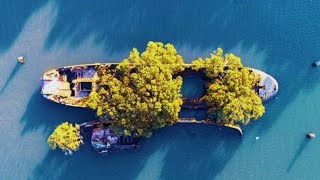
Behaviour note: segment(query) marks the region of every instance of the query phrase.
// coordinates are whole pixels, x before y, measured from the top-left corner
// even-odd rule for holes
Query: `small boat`
[[[316,133],[310,132],[306,134],[306,137],[309,138],[313,138],[317,135],[314,134]]]
[[[104,154],[115,153],[121,150],[134,150],[139,148],[140,146],[140,138],[134,136],[133,134],[130,136],[121,135],[119,136],[114,133],[110,130],[109,126],[111,123],[111,121],[91,121],[93,122],[88,122],[80,124],[82,134],[86,134],[86,132],[93,132],[91,133],[91,137],[87,138],[90,139],[92,147],[100,154]]]
[[[311,64],[313,65],[311,66],[315,67],[320,66],[320,61],[317,61]]]
[[[20,63],[24,63],[25,59],[23,56],[18,56],[17,59]]]

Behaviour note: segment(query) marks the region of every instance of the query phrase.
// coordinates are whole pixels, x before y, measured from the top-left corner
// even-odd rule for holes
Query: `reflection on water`
[[[40,128],[45,132],[49,132],[61,123],[66,121],[74,123],[81,123],[87,121],[94,120],[95,116],[94,112],[88,109],[76,108],[72,107],[62,106],[59,104],[53,102],[49,102],[47,99],[43,98],[40,92],[42,90],[38,89],[31,97],[26,107],[26,111],[24,112],[20,121],[25,125],[21,133],[24,135],[30,131],[33,131]],[[41,107],[41,111],[39,111],[39,107]]]
[[[71,157],[66,157],[59,152],[49,152],[40,164],[34,170],[30,177],[40,179],[45,179],[49,177],[55,177],[52,179],[100,179],[102,176],[111,179],[176,179],[180,177],[184,179],[212,179],[220,172],[232,157],[238,147],[241,143],[241,137],[235,132],[229,129],[219,129],[213,126],[206,126],[200,125],[196,126],[184,125],[177,125],[156,131],[151,139],[147,139],[143,140],[141,148],[137,151],[123,151],[118,154],[110,156],[101,156],[94,152],[89,144],[85,144],[80,150]],[[57,172],[53,172],[52,169],[57,169]],[[225,141],[226,137],[230,141]],[[60,163],[63,165],[61,168]]]
[[[53,67],[62,66],[77,63],[87,63],[94,62],[105,59],[118,59],[124,54],[120,53],[111,55],[104,51],[89,38],[76,48],[71,48],[66,44],[62,44],[58,46],[54,46],[49,50],[44,49],[45,42],[52,26],[57,11],[55,3],[49,3],[38,11],[35,11],[28,21],[24,22],[24,28],[20,29],[20,33],[10,48],[1,54],[0,79],[1,90],[0,99],[1,103],[0,110],[0,131],[6,134],[0,138],[2,145],[0,148],[0,153],[6,156],[1,157],[0,175],[0,179],[25,179],[32,174],[33,170],[47,154],[49,150],[46,141],[49,134],[57,124],[64,121],[79,122],[93,119],[93,113],[87,110],[64,107],[46,100],[41,96],[39,88],[41,75],[46,70]],[[16,57],[22,53],[27,57],[24,65],[16,64]]]
[[[0,150],[1,155],[0,179],[68,179],[96,179],[106,176],[110,179],[158,178],[167,179],[262,179],[293,179],[303,174],[305,178],[312,179],[319,176],[319,162],[315,157],[320,144],[316,141],[308,142],[308,149],[301,145],[297,153],[295,148],[301,144],[299,136],[313,127],[319,127],[319,99],[320,95],[318,90],[320,71],[310,68],[310,63],[319,58],[320,47],[319,24],[319,11],[315,8],[320,6],[319,1],[301,1],[297,0],[285,1],[219,1],[205,0],[200,3],[180,0],[148,1],[126,1],[121,3],[114,1],[55,0],[35,12],[45,1],[3,2],[0,8],[1,18],[3,24],[0,28],[1,49],[0,84],[3,89],[0,95],[0,132],[5,132],[6,136],[2,136]],[[66,157],[58,151],[49,151],[45,141],[48,135],[55,125],[65,120],[76,122],[93,116],[90,112],[60,106],[42,99],[39,92],[41,74],[47,69],[66,65],[96,62],[117,62],[128,54],[129,49],[137,46],[141,52],[149,40],[170,42],[177,46],[188,61],[198,56],[205,57],[218,46],[224,48],[226,52],[233,51],[243,58],[244,63],[261,69],[274,76],[280,82],[279,98],[267,102],[265,116],[245,129],[242,139],[226,129],[210,126],[192,126],[178,125],[157,131],[151,139],[144,141],[142,148],[136,152],[124,152],[114,156],[99,156],[87,144],[71,157]],[[25,64],[15,71],[16,61],[11,61],[21,54],[28,56]],[[189,90],[193,87],[185,84],[183,91],[198,97],[200,91]],[[153,163],[157,163],[157,169],[148,173]],[[310,157],[299,155],[309,150]],[[296,158],[288,163],[288,154]],[[261,136],[259,141],[254,141],[257,135]],[[290,166],[296,170],[285,171]],[[199,112],[191,115],[195,116],[203,114]]]

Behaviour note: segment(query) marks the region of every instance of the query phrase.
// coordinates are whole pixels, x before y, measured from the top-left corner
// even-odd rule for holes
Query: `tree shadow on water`
[[[93,151],[91,146],[88,144],[82,146],[78,152],[74,152],[72,156],[65,156],[60,150],[50,151],[45,157],[39,165],[33,170],[32,179],[71,179],[75,179],[79,180],[84,179],[101,179],[103,176],[106,179],[132,179],[136,174],[142,166],[144,158],[138,158],[133,155],[136,153],[128,154],[106,155],[106,156],[97,154],[97,152]]]
[[[178,125],[161,129],[154,134],[150,139],[143,139],[139,150],[133,151],[122,151],[116,154],[100,155],[91,148],[89,139],[85,139],[85,144],[76,152],[71,156],[64,156],[60,150],[50,151],[45,157],[40,164],[37,165],[30,178],[35,179],[91,179],[91,180],[104,178],[109,179],[157,179],[161,178],[166,179],[202,179],[213,178],[222,171],[224,167],[233,156],[237,148],[241,143],[241,137],[233,130],[211,126]]]
[[[237,131],[230,128],[206,125],[178,125],[175,127],[171,127],[171,132],[175,136],[171,138],[167,137],[172,145],[164,159],[165,163],[162,170],[161,177],[164,179],[213,179],[220,173],[228,162],[233,156],[242,141],[242,140]]]
[[[124,150],[114,154],[102,155],[99,154],[91,147],[89,139],[85,139],[84,144],[80,147],[79,151],[75,152],[72,156],[65,156],[60,150],[50,151],[45,157],[40,164],[36,166],[30,178],[39,180],[54,179],[75,179],[79,180],[86,179],[94,180],[103,179],[113,180],[114,179],[134,179],[139,173],[141,171],[151,155],[163,146],[160,142],[154,143],[144,146],[144,139],[142,142],[142,146],[137,150],[128,151]]]
[[[93,33],[96,35],[96,41],[105,45],[108,51],[117,51],[135,47],[144,49],[146,44],[149,40],[176,43],[190,42],[193,45],[212,45],[212,41],[218,44],[221,42],[221,36],[212,36],[212,34],[224,33],[227,29],[217,27],[216,24],[221,24],[224,20],[220,16],[225,17],[233,13],[229,5],[232,0],[211,2],[210,0],[206,0],[199,3],[190,1],[174,0],[166,0],[159,2],[153,2],[144,0],[136,2],[126,0],[121,3],[113,0],[108,1],[98,0],[89,2],[82,0],[73,0],[67,1],[57,0],[59,11],[55,24],[49,35],[46,44],[47,48],[52,47],[57,42],[71,39],[71,45],[76,46],[80,44],[86,37],[90,37]],[[218,21],[217,23],[212,23],[215,12],[219,15],[214,19]],[[76,12],[74,9],[74,3],[78,4]],[[201,9],[201,11],[195,11],[195,9]],[[238,33],[233,31],[233,34]]]
[[[49,0],[20,0],[16,1],[1,1],[0,11],[1,13],[0,19],[2,24],[6,24],[0,28],[0,53],[2,52],[1,51],[9,48],[17,37],[21,32],[25,23],[30,15],[44,5]]]
[[[295,155],[291,161],[291,162],[288,168],[287,167],[287,172],[289,172],[295,163],[296,161],[300,156],[308,144],[309,144],[310,140],[306,138],[305,137],[301,143],[299,148],[295,154]]]
[[[21,119],[21,122],[25,124],[23,129],[22,134],[23,135],[29,131],[35,130],[41,127],[44,128],[44,132],[49,130],[53,130],[56,126],[65,121],[76,123],[81,123],[87,121],[89,121],[95,117],[94,112],[88,109],[81,108],[67,107],[67,106],[51,102],[43,97],[42,96],[39,89],[35,91],[31,98]]]
[[[277,95],[273,98],[264,103],[266,109],[266,113],[256,122],[254,122],[243,130],[254,129],[259,133],[260,137],[261,136],[265,135],[270,129],[278,119],[280,114],[285,111],[287,106],[294,102],[297,97],[302,90],[306,92],[311,91],[320,83],[319,79],[320,73],[319,69],[315,69],[311,67],[312,59],[306,60],[301,60],[301,62],[295,64],[295,62],[289,63],[284,66],[286,66],[285,70],[278,70],[272,69],[272,66],[270,66],[270,70],[267,70],[267,72],[276,78],[279,84],[279,91]]]
[[[0,91],[0,94],[4,93],[3,92],[14,77],[15,75],[23,64],[22,64],[19,62],[17,62],[14,68],[11,72],[8,78],[3,86]]]
[[[319,31],[311,31],[308,29],[314,29],[315,26],[320,23],[320,19],[317,19],[302,28],[295,28],[295,24],[301,22],[310,22],[306,17],[316,17],[320,15],[320,12],[316,11],[312,11],[312,6],[303,3],[299,4],[299,9],[302,10],[295,14],[295,3],[286,4],[285,2],[281,2],[278,4],[279,12],[284,10],[287,12],[281,23],[272,20],[267,22],[265,26],[272,27],[266,30],[267,35],[262,39],[262,43],[270,47],[271,48],[267,48],[269,58],[265,62],[265,71],[277,79],[279,86],[278,100],[273,99],[269,102],[267,102],[267,111],[269,111],[264,118],[269,120],[263,122],[258,130],[261,134],[265,134],[272,126],[282,112],[285,111],[287,106],[294,102],[296,98],[302,90],[305,91],[313,90],[319,83],[319,79],[320,71],[311,67],[311,65],[315,60],[319,58],[319,48],[320,42]],[[271,16],[275,19],[280,18],[281,14],[274,14]],[[291,31],[286,31],[291,28]]]
[[[263,1],[256,1],[252,2],[231,0],[225,1],[218,1],[206,0],[199,3],[195,1],[167,0],[159,2],[143,1],[135,2],[126,0],[122,3],[113,0],[109,1],[99,0],[95,1],[73,0],[67,1],[57,0],[58,12],[55,23],[46,42],[46,48],[53,47],[56,43],[70,40],[72,45],[77,46],[88,37],[96,34],[96,40],[106,47],[108,51],[115,52],[133,48],[144,49],[148,40],[168,42],[178,45],[185,45],[191,48],[199,48],[199,51],[220,46],[227,51],[233,48],[242,41],[241,51],[254,52],[246,59],[251,62],[264,62],[264,71],[273,76],[278,80],[280,86],[279,101],[272,106],[272,114],[265,123],[261,127],[264,135],[276,120],[275,116],[279,115],[296,97],[300,90],[304,88],[312,88],[316,84],[316,80],[310,80],[310,76],[316,76],[317,72],[312,72],[305,68],[310,68],[310,62],[318,57],[318,49],[320,42],[318,37],[319,31],[313,31],[306,33],[306,29],[314,29],[314,25],[319,24],[320,18],[308,22],[305,28],[296,28],[295,25],[305,21],[304,17],[317,17],[319,12],[313,11],[311,6],[306,3],[300,4],[302,10],[297,17],[295,2],[287,5],[283,1],[281,5],[269,8],[271,4]],[[266,57],[261,59],[254,54],[260,50],[266,53]],[[278,13],[274,14],[274,11],[281,12],[291,12],[286,14]],[[74,8],[74,3],[78,4],[76,12]],[[276,19],[283,19],[283,24]],[[263,14],[260,9],[264,9]],[[252,47],[257,50],[252,51]]]

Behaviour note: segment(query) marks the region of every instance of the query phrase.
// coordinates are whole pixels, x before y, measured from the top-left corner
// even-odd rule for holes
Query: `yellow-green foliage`
[[[47,141],[49,146],[53,149],[54,149],[57,147],[58,147],[64,151],[66,150],[75,151],[79,148],[80,145],[83,144],[82,137],[80,134],[80,127],[78,124],[72,125],[71,123],[65,122],[64,122],[56,128],[52,134],[49,137]]]
[[[223,50],[219,47],[216,52],[206,59],[199,58],[192,62],[193,66],[193,69],[198,70],[200,69],[205,71],[210,80],[206,95],[203,98],[209,107],[209,113],[216,115],[217,120],[226,123],[248,123],[251,118],[256,119],[264,114],[265,110],[261,99],[253,89],[253,88],[260,80],[260,76],[248,68],[243,66],[241,62],[241,59],[233,54],[227,54],[223,57]]]
[[[129,57],[121,62],[117,67],[116,72],[104,67],[97,67],[100,78],[98,84],[100,88],[97,92],[91,92],[87,101],[86,105],[96,110],[98,116],[109,116],[113,121],[113,129],[119,133],[129,134],[134,131],[138,136],[145,136],[149,137],[154,129],[174,124],[178,120],[178,116],[182,103],[181,95],[182,77],[173,77],[173,74],[183,70],[184,69],[182,56],[178,55],[173,45],[169,44],[164,45],[158,42],[149,42],[145,51],[141,55],[135,47],[130,53]]]

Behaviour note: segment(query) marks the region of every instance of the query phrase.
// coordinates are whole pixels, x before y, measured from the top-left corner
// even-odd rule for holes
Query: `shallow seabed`
[[[151,1],[108,1],[60,0],[10,1],[2,0],[0,8],[0,78],[0,130],[1,134],[0,159],[0,179],[110,179],[317,179],[320,175],[319,142],[318,137],[308,142],[305,138],[305,132],[312,131],[320,135],[320,103],[320,69],[312,69],[310,64],[320,58],[320,1],[283,0],[283,1],[218,0],[190,1],[177,0]],[[242,57],[244,64],[264,71],[274,76],[279,81],[280,91],[277,98],[267,102],[265,116],[245,127],[243,137],[239,137],[236,132],[223,128],[207,126],[178,125],[162,129],[154,133],[153,138],[142,141],[142,148],[134,152],[124,152],[111,156],[101,156],[94,152],[88,143],[70,157],[66,157],[59,151],[50,151],[46,143],[46,139],[56,125],[64,121],[81,122],[93,119],[95,114],[88,110],[65,107],[45,100],[40,94],[40,77],[45,70],[66,65],[96,62],[118,62],[126,56],[132,47],[137,47],[141,52],[149,40],[173,43],[188,62],[199,56],[207,56],[217,47],[221,47]],[[25,56],[27,62],[23,65],[17,64],[16,58],[19,54]]]

